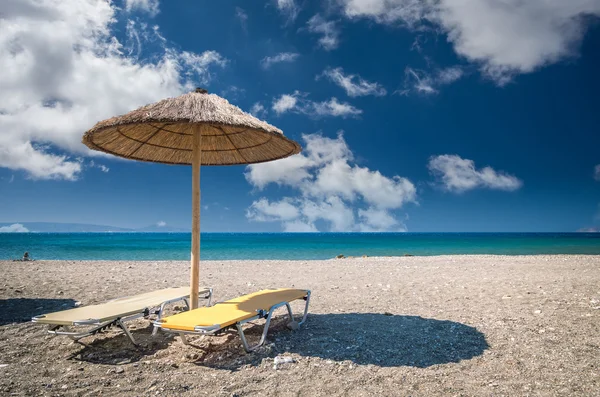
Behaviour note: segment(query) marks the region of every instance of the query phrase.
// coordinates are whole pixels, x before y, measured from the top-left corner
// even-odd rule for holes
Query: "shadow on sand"
[[[76,301],[71,299],[45,299],[23,298],[13,298],[9,299],[4,299],[0,300],[0,306],[3,310],[0,310],[0,325],[5,325],[13,323],[18,323],[29,322],[34,316],[46,313],[74,308]]]
[[[202,338],[190,338],[191,346],[169,346],[182,343],[161,331],[155,337],[151,336],[152,326],[140,323],[131,330],[139,344],[136,348],[121,332],[113,332],[83,339],[84,347],[73,354],[71,359],[93,363],[118,365],[136,362],[161,350],[165,350],[164,357],[179,361],[184,350],[186,356],[195,357],[189,361],[202,366],[236,371],[245,365],[260,365],[264,359],[287,353],[296,354],[302,357],[314,357],[338,362],[348,361],[361,365],[373,365],[383,367],[394,367],[407,366],[424,368],[440,364],[454,363],[480,356],[489,347],[484,335],[475,328],[458,322],[404,315],[390,315],[378,313],[341,313],[337,314],[309,314],[306,324],[296,331],[290,331],[286,329],[287,317],[281,316],[274,318],[265,346],[250,354],[245,354],[236,331],[230,330],[218,336]],[[26,321],[33,315],[62,308],[72,302],[68,300],[59,300],[42,307],[31,302],[24,306],[19,304],[19,317]],[[254,344],[259,339],[263,329],[262,324],[255,324],[245,331],[250,344]],[[45,301],[41,300],[14,300],[19,301]]]
[[[197,361],[198,365],[234,370],[245,364],[257,365],[265,358],[287,353],[294,353],[304,357],[317,357],[325,360],[342,361],[348,360],[356,364],[389,367],[407,366],[423,368],[439,364],[454,363],[481,355],[489,347],[483,334],[475,328],[457,322],[402,315],[389,315],[374,313],[341,313],[339,314],[309,314],[306,324],[296,331],[288,331],[285,327],[285,321],[280,321],[271,328],[264,348],[245,356],[239,344],[239,338],[229,338],[227,343],[218,347],[214,346],[216,350],[204,352],[203,358]],[[246,332],[251,343],[259,339],[263,326],[255,325]]]
[[[153,327],[152,325],[136,327],[129,321],[130,332],[138,344],[134,346],[123,333],[115,327],[109,332],[96,334],[82,339],[79,344],[83,347],[74,353],[68,358],[77,361],[82,361],[95,364],[112,365],[120,365],[134,363],[141,360],[145,357],[154,355],[158,351],[167,349],[174,341],[173,337],[163,333],[159,333],[155,336],[151,335]]]

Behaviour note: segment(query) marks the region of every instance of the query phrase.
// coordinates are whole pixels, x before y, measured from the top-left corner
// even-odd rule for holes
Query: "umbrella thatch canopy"
[[[200,235],[200,165],[227,165],[259,163],[284,158],[300,152],[301,148],[299,144],[286,138],[279,129],[246,113],[226,100],[203,89],[198,89],[193,92],[147,105],[121,116],[114,117],[100,122],[84,134],[83,143],[89,148],[129,159],[170,164],[187,164],[193,166],[193,189],[191,276],[191,304],[195,308],[198,302]]]
[[[244,112],[224,99],[200,89],[193,92],[147,105],[121,116],[111,118],[98,123],[83,136],[83,143],[90,148],[129,159],[170,164],[192,164],[193,138],[195,134],[201,134],[202,165],[226,165],[259,163],[283,158],[300,152],[301,148],[297,143],[284,137],[281,130]]]

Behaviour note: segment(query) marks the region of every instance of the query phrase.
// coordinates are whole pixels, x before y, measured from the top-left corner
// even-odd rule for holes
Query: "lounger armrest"
[[[162,328],[163,320],[161,319],[157,319],[159,320],[152,321],[153,326],[157,328]]]
[[[77,320],[73,321],[73,325],[76,326],[96,325],[100,324],[102,322],[98,319],[87,319],[85,320]]]
[[[206,334],[211,334],[216,332],[220,330],[221,328],[221,326],[216,324],[215,325],[209,326],[195,326],[194,329],[197,333],[198,332]]]

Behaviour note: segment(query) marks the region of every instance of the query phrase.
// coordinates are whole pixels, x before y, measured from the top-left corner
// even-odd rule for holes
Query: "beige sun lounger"
[[[179,301],[183,301],[189,310],[190,287],[180,287],[178,288],[169,288],[133,296],[116,299],[102,304],[86,306],[52,313],[39,315],[32,318],[33,322],[49,325],[48,332],[55,335],[65,335],[76,341],[84,337],[95,334],[115,325],[121,328],[131,341],[136,344],[134,339],[124,323],[131,320],[142,317],[147,317],[151,314],[156,314],[158,319],[162,318],[164,308],[167,304]],[[207,299],[207,305],[211,305],[212,289],[208,288],[201,288],[199,292],[201,299]],[[84,330],[71,330],[70,327],[92,327]],[[153,336],[158,329],[154,328]]]
[[[227,301],[218,303],[210,307],[203,307],[159,319],[154,322],[155,327],[171,332],[180,334],[184,343],[188,344],[185,334],[213,335],[232,326],[236,326],[244,347],[247,352],[254,350],[264,343],[273,313],[278,308],[286,306],[291,324],[296,328],[303,324],[307,317],[310,298],[310,291],[301,289],[267,289],[243,296]],[[258,344],[254,346],[249,346],[242,328],[243,324],[261,318],[266,319],[262,336]],[[306,303],[302,320],[299,323],[295,323],[290,303],[295,300],[305,300]]]

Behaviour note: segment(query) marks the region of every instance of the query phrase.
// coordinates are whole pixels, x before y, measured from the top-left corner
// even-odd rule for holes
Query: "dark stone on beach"
[[[346,257],[342,254],[340,254],[335,257],[338,259],[342,259]]]
[[[403,256],[408,257],[412,257],[415,255],[411,254],[405,254]]]
[[[384,312],[384,315],[387,316],[393,316],[393,314],[389,312]]]

